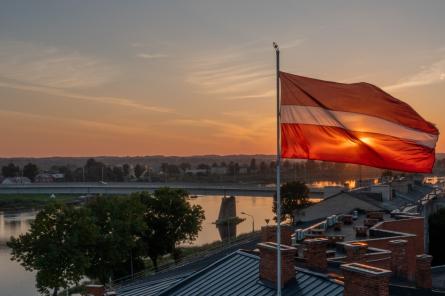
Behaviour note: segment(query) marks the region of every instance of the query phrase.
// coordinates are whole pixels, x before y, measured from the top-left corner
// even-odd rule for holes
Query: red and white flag
[[[365,83],[344,84],[308,78],[287,73],[280,72],[281,88],[281,116],[282,158],[299,158],[360,164],[387,169],[411,172],[431,172],[435,159],[435,147],[439,134],[438,129],[431,123],[425,120],[407,104],[395,98],[373,85]]]

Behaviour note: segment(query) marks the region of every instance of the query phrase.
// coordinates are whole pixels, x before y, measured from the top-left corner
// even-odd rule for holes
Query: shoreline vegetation
[[[62,194],[58,195],[54,198],[47,194],[0,194],[0,211],[12,211],[10,212],[17,211],[39,209],[41,209],[51,202],[57,201],[64,203],[75,203],[79,202],[79,195],[77,194],[69,195],[71,194]]]

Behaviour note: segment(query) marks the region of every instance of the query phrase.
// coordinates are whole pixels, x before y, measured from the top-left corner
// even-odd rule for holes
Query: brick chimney
[[[415,273],[416,281],[416,286],[419,288],[427,289],[431,289],[432,287],[432,273],[431,266],[432,256],[426,254],[416,255],[416,275]]]
[[[344,244],[344,248],[346,253],[346,262],[351,263],[364,263],[366,259],[365,255],[366,255],[368,248],[368,247],[367,243],[363,242],[350,242],[352,243],[348,243]]]
[[[277,267],[277,244],[272,242],[258,243],[257,246],[260,252],[260,279],[265,282],[269,284],[276,285],[277,281],[276,275]],[[282,259],[281,264],[281,282],[282,286],[283,286],[290,282],[295,280],[296,273],[294,260],[295,260],[296,249],[293,247],[281,244],[281,255]]]
[[[391,271],[393,272],[394,276],[400,278],[404,279],[408,278],[408,260],[406,250],[408,241],[400,239],[398,240],[392,240],[388,242],[388,248],[391,253]]]
[[[344,277],[344,296],[389,296],[389,282],[391,271],[358,263],[350,263],[348,264],[343,264],[341,267]]]
[[[321,271],[325,271],[327,268],[327,256],[326,254],[328,239],[324,238],[315,238],[313,239],[308,239],[304,240],[305,250],[304,256],[307,260],[307,267],[314,270]]]
[[[87,285],[86,288],[86,293],[87,295],[98,296],[103,296],[105,293],[105,289],[103,285],[95,285],[91,284],[93,285]]]
[[[277,241],[276,236],[277,225],[268,225],[266,226],[261,227],[261,242],[275,242]],[[291,226],[289,225],[281,225],[281,244],[287,245],[290,246],[292,245],[291,235],[293,234],[293,230]]]

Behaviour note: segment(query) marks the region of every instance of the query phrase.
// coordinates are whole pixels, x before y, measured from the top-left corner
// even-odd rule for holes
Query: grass
[[[52,199],[49,194],[0,194],[0,210],[19,210],[28,209],[41,208],[50,202],[55,200],[65,202],[73,201],[79,195],[72,195],[66,194],[56,195],[56,199]]]

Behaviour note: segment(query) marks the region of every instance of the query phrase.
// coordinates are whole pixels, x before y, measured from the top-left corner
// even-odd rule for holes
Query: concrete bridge
[[[0,194],[77,194],[81,195],[88,194],[129,194],[134,192],[147,191],[151,192],[162,187],[167,187],[180,189],[184,189],[192,195],[224,195],[247,196],[259,196],[272,197],[275,191],[275,187],[258,185],[230,184],[206,184],[174,183],[126,183],[122,182],[120,183],[53,183],[0,185]],[[313,188],[311,191],[311,197],[322,197],[323,193],[323,188]]]

